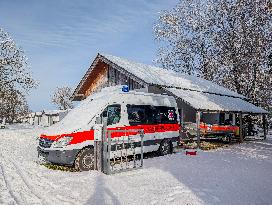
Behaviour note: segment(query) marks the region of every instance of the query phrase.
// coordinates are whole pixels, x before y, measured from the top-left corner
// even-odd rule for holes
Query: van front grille
[[[42,147],[46,148],[50,148],[52,144],[54,141],[46,138],[40,138],[39,141],[39,145]]]

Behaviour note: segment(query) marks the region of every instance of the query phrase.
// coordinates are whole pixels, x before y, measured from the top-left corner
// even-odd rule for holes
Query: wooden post
[[[197,136],[197,148],[200,149],[201,148],[200,141],[200,118],[201,112],[199,111],[197,111],[196,116],[196,122]]]
[[[244,138],[243,133],[243,126],[242,117],[242,113],[239,113],[239,120],[240,126],[239,130],[240,142],[243,142]]]
[[[103,171],[103,142],[102,142],[104,130],[105,129],[104,126],[103,127],[98,129],[94,130],[96,132],[100,132],[99,135],[100,133],[100,138],[94,140],[94,169],[97,170],[101,172]]]
[[[101,172],[102,170],[102,142],[100,141],[94,141],[94,169]]]
[[[102,165],[102,172],[104,172],[104,173],[108,171],[107,164],[107,155],[108,141],[107,136],[108,138],[107,133],[108,135],[107,130],[107,117],[103,118],[102,121],[103,126],[102,133],[102,140],[101,144],[102,142],[101,148],[102,146],[101,150],[102,150],[101,155],[102,161],[101,159]]]
[[[184,129],[184,111],[182,107],[181,109],[181,120],[182,132]]]
[[[262,118],[263,124],[264,138],[265,140],[267,136],[267,129],[266,116],[267,115],[263,114],[263,120]]]
[[[236,113],[232,113],[233,118],[232,121],[232,125],[236,125]]]

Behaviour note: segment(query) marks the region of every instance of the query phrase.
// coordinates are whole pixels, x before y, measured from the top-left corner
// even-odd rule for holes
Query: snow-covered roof
[[[213,111],[235,112],[252,113],[259,113],[257,114],[265,113],[269,113],[263,109],[256,106],[244,100],[243,99],[219,95],[205,93],[173,88],[166,88],[167,91],[169,91],[176,96],[180,98],[188,104],[194,108],[198,110]]]
[[[159,85],[169,87],[176,87],[188,90],[194,90],[202,92],[213,93],[224,95],[237,97],[242,98],[246,98],[239,94],[228,89],[218,85],[210,81],[197,77],[183,74],[157,67],[136,62],[115,56],[110,55],[106,54],[99,54],[98,56],[107,63],[112,63],[120,68],[125,70],[131,74],[142,80],[148,84]]]
[[[251,104],[246,101],[246,97],[212,82],[195,76],[191,76],[183,74],[157,67],[136,62],[115,56],[106,54],[98,54],[96,58],[76,89],[73,96],[85,94],[79,93],[79,89],[89,87],[84,84],[88,82],[88,77],[99,61],[101,61],[113,67],[123,73],[130,76],[133,79],[147,85],[155,85],[170,91],[175,95],[179,97],[196,109],[201,110],[226,111],[256,113],[267,113],[266,111]]]
[[[42,112],[35,112],[36,117],[37,116],[40,116],[44,113]]]
[[[61,113],[67,112],[70,110],[45,110],[43,111],[45,115],[57,115]]]
[[[28,116],[31,117],[35,117],[35,112],[31,112],[33,113],[29,113]]]

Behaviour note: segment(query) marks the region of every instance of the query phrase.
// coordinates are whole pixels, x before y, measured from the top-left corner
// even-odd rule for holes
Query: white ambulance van
[[[96,129],[105,117],[106,121],[106,130],[123,130],[140,129],[144,131],[144,145],[143,149],[144,153],[156,151],[163,155],[172,153],[173,148],[177,145],[179,138],[179,132],[180,126],[176,101],[172,96],[133,91],[128,91],[119,86],[103,88],[101,92],[93,94],[81,102],[78,106],[68,113],[66,117],[58,123],[52,126],[43,134],[39,137],[39,144],[37,148],[39,155],[41,155],[48,161],[52,163],[75,166],[76,169],[83,171],[93,169],[94,161],[93,151],[95,138],[99,138],[102,132]],[[113,138],[123,137],[119,134],[111,136]],[[135,134],[129,137],[139,137],[139,134]]]

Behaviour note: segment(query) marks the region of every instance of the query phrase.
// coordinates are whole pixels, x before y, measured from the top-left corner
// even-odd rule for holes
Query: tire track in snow
[[[44,204],[45,200],[49,205],[49,202],[44,198],[40,196],[39,196],[28,182],[24,176],[21,170],[15,163],[10,160],[6,158],[6,159],[0,154],[2,162],[2,164],[3,175],[5,178],[6,183],[9,190],[12,195],[16,200],[17,204]]]
[[[49,188],[56,189],[60,187],[60,186],[53,183],[47,178],[44,177],[42,173],[32,172],[28,170],[23,170],[29,174],[26,175],[30,175],[33,176],[33,175],[38,179],[40,180],[38,181],[33,181],[33,183],[34,183],[38,186],[45,189],[49,189],[48,188],[49,185]],[[48,186],[46,186],[47,184]]]
[[[7,189],[9,194],[12,198],[14,200],[15,204],[19,205],[20,204],[18,199],[17,198],[14,194],[10,187],[10,185],[7,180],[5,176],[6,176],[4,172],[4,171],[1,161],[0,163],[0,176],[2,176],[4,183]]]
[[[51,181],[49,180],[40,173],[35,172],[31,172],[28,170],[23,170],[28,173],[28,175],[34,176],[39,179],[39,183],[37,180],[32,182],[35,183],[41,189],[46,190],[44,189],[48,190],[49,189],[50,191],[52,187],[53,191],[55,189],[62,189],[64,188],[60,186],[55,184]],[[74,204],[76,203],[75,199],[70,196],[70,194],[66,195],[61,195],[61,193],[57,194],[56,194],[54,202],[54,204]],[[68,192],[69,194],[69,190],[67,190]],[[51,201],[50,203],[52,203]]]
[[[9,160],[13,165],[16,169],[18,174],[21,178],[25,184],[28,189],[29,189],[31,193],[39,199],[40,199],[42,204],[46,204],[42,201],[47,201],[46,199],[42,197],[38,194],[36,192],[34,189],[29,183],[24,175],[22,171],[18,166],[17,164],[10,160]]]
[[[39,170],[38,167],[33,166],[33,161],[29,160],[27,157],[23,157],[21,152],[16,152],[10,149],[10,145],[9,138],[15,134],[11,132],[5,136],[8,137],[8,141],[0,141],[1,150],[0,151],[0,163],[2,164],[3,174],[5,177],[5,182],[3,182],[4,190],[6,189],[5,196],[15,204],[20,205],[37,204],[41,205],[50,204],[74,204],[77,202],[72,198],[61,194],[59,195],[54,193],[54,190],[56,190],[60,187],[42,175],[38,174],[41,172],[36,172],[36,169]],[[12,149],[17,149],[18,147],[16,143],[15,143]],[[31,166],[25,166],[24,162],[30,165]],[[17,159],[21,160],[19,164],[16,160]],[[0,169],[0,174],[2,174],[1,171]],[[0,175],[0,180],[2,180],[1,177]],[[47,191],[50,190],[50,192]]]
[[[29,178],[36,173],[32,173],[28,171],[23,170],[14,162],[10,159],[7,158],[5,159],[6,163],[9,162],[9,171],[8,170],[9,175],[13,177],[17,182],[19,181],[23,182],[20,186],[21,190],[24,189],[25,195],[22,195],[23,192],[21,191],[21,195],[21,199],[15,196],[18,191],[16,193],[16,191],[12,189],[12,184],[7,181],[9,184],[9,190],[11,190],[13,194],[16,198],[18,202],[16,203],[19,204],[40,204],[44,205],[51,204],[73,204],[74,200],[67,199],[67,195],[66,197],[58,195],[54,198],[50,196],[50,199],[45,196],[41,196],[36,190],[35,188],[38,188],[30,184],[28,179],[26,178]],[[37,180],[32,182],[44,190],[49,188],[47,186],[47,188],[41,185],[42,184],[46,183],[51,186],[49,187],[53,187],[51,183],[48,183],[45,179],[47,178],[42,177],[43,179],[39,178],[39,182],[37,183],[36,184]],[[28,202],[30,198],[30,201],[33,201],[34,197],[37,200],[33,202]],[[26,172],[28,176],[22,172]],[[16,178],[15,176],[13,173],[16,173]],[[3,156],[0,155],[3,159]]]

